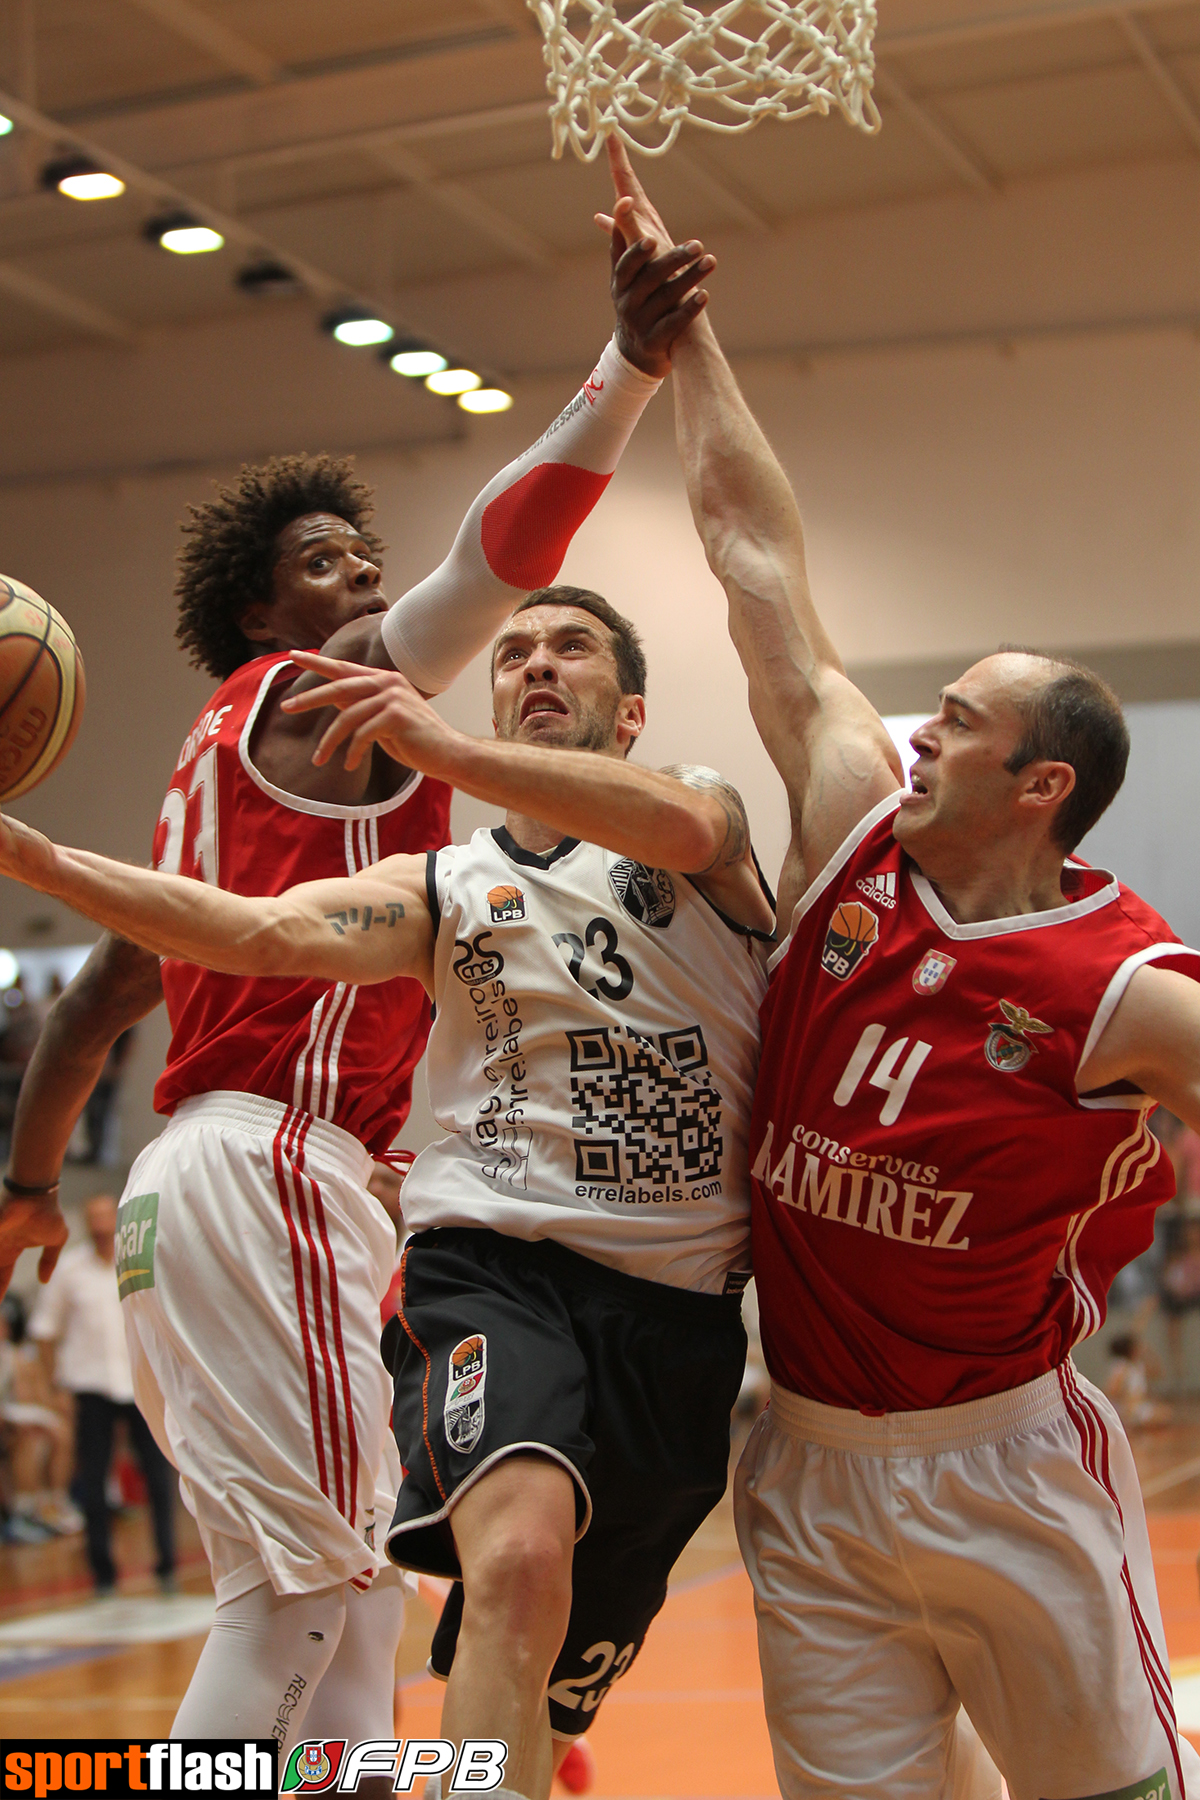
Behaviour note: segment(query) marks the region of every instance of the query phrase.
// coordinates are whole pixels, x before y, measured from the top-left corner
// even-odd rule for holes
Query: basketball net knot
[[[880,118],[873,99],[875,0],[710,0],[706,6],[683,0],[652,0],[626,19],[620,17],[614,0],[527,0],[544,33],[554,157],[560,157],[568,142],[580,160],[592,161],[613,131],[642,152],[659,156],[672,146],[686,117],[708,130],[745,133],[766,116],[790,119],[836,107],[848,122],[869,134],[879,130]]]

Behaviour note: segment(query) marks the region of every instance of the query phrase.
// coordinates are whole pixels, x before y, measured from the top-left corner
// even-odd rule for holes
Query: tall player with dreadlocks
[[[392,1734],[392,1671],[403,1611],[398,1576],[375,1557],[374,1500],[387,1431],[387,1386],[378,1354],[378,1302],[393,1268],[392,1228],[364,1187],[373,1151],[386,1149],[405,1117],[430,1018],[421,985],[403,978],[373,987],[226,976],[147,953],[109,934],[54,1009],[21,1091],[0,1230],[0,1293],[22,1248],[41,1245],[45,1279],[67,1234],[57,1204],[57,1177],[73,1123],[116,1036],[166,997],[174,1035],[155,1103],[171,1123],[139,1161],[122,1205],[118,1270],[123,1295],[139,1292],[136,1320],[126,1319],[140,1407],[177,1466],[212,1565],[218,1616],[172,1730],[179,1737],[340,1736],[358,1740]],[[478,496],[444,564],[388,611],[368,491],[334,458],[287,457],[244,472],[237,486],[190,514],[180,561],[180,641],[221,685],[185,740],[155,832],[154,865],[243,894],[273,895],[300,881],[352,874],[390,854],[438,849],[447,839],[450,790],[376,751],[354,768],[311,761],[332,709],[289,716],[280,703],[315,680],[298,674],[291,652],[310,647],[371,667],[399,666],[425,694],[444,688],[528,591],[553,580],[571,537],[606,485],[675,337],[704,303],[692,290],[712,264],[694,242],[641,262],[621,294],[618,333],[584,388],[541,440]]]

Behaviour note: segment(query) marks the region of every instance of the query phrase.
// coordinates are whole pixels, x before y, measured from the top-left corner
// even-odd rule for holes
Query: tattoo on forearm
[[[362,908],[361,919],[359,909],[354,907],[324,914],[337,936],[345,936],[352,926],[366,932],[375,926],[394,927],[405,915],[405,906],[397,901],[385,902],[383,909],[366,905]]]
[[[745,859],[750,843],[750,830],[743,802],[736,789],[714,770],[698,765],[672,765],[661,770],[695,789],[711,792],[718,801],[726,815],[727,829],[724,844],[706,873],[719,866],[732,867]]]

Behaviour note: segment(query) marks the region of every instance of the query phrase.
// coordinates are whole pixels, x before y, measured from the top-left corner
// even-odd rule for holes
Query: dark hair
[[[262,651],[241,632],[239,620],[255,601],[270,600],[280,532],[296,519],[312,513],[333,513],[362,535],[374,555],[382,555],[383,543],[365,528],[373,510],[372,491],[353,477],[353,459],[301,453],[242,468],[236,487],[218,487],[216,500],[190,507],[181,528],[185,540],[177,556],[178,641],[191,655],[191,662],[221,681]]]
[[[1031,762],[1046,760],[1068,763],[1075,772],[1075,785],[1055,815],[1052,838],[1065,853],[1072,851],[1107,809],[1123,783],[1131,743],[1117,695],[1098,674],[1069,658],[1053,656],[1023,646],[1002,644],[1001,652],[1030,655],[1047,662],[1051,671],[1045,683],[1028,697],[1013,700],[1023,721],[1022,737],[1004,765],[1014,775]]]
[[[570,606],[589,613],[606,626],[611,635],[617,675],[622,694],[646,695],[647,667],[641,639],[634,625],[601,596],[593,591],[564,585],[541,588],[530,593],[514,610],[514,616],[534,606]],[[494,647],[490,669],[494,679]]]

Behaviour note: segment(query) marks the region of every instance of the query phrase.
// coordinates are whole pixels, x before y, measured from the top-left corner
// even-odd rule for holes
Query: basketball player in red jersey
[[[1129,742],[1116,697],[1087,669],[1030,651],[1001,651],[966,671],[911,740],[918,753],[909,790],[879,715],[847,678],[809,595],[800,518],[787,480],[740,394],[705,318],[673,351],[679,441],[696,524],[725,593],[758,727],[787,788],[794,821],[780,904],[791,931],[773,958],[752,1133],[754,1262],[773,1397],[742,1458],[737,1493],[738,1528],[756,1591],[767,1712],[783,1795],[934,1800],[955,1781],[953,1726],[960,1700],[1018,1800],[1160,1795],[1200,1794],[1200,1758],[1178,1734],[1142,1502],[1129,1447],[1112,1406],[1071,1365],[1071,1347],[1101,1324],[1111,1276],[1151,1241],[1153,1212],[1175,1185],[1147,1121],[1156,1101],[1200,1124],[1200,960],[1138,896],[1070,854],[1121,786]],[[621,155],[617,219],[639,232],[662,229]]]
[[[173,1122],[137,1163],[123,1211],[121,1291],[141,1298],[130,1333],[142,1407],[179,1467],[213,1567],[218,1618],[174,1727],[176,1735],[294,1735],[388,1736],[401,1596],[391,1570],[363,1594],[378,1566],[372,1539],[377,1467],[386,1435],[387,1391],[378,1353],[378,1305],[394,1260],[390,1228],[364,1188],[372,1151],[384,1150],[407,1114],[411,1074],[428,1030],[428,1004],[415,981],[374,986],[224,977],[171,958],[163,962],[110,936],[54,1014],[22,1093],[0,1233],[0,1278],[25,1245],[45,1244],[44,1275],[65,1234],[54,1196],[65,1141],[111,1039],[166,994],[175,1036],[155,1101]],[[446,685],[526,590],[557,570],[574,529],[597,500],[658,377],[649,371],[696,307],[686,300],[699,245],[642,261],[624,295],[617,336],[582,392],[539,443],[483,490],[443,567],[387,611],[366,491],[330,459],[294,458],[244,473],[239,487],[195,514],[182,560],[180,637],[224,683],[185,741],[155,836],[156,866],[245,894],[272,894],[299,880],[349,874],[390,853],[434,849],[447,839],[449,791],[376,752],[353,769],[311,763],[321,721],[284,713],[281,698],[304,687],[289,652],[320,644],[366,666],[403,665],[426,693]]]

